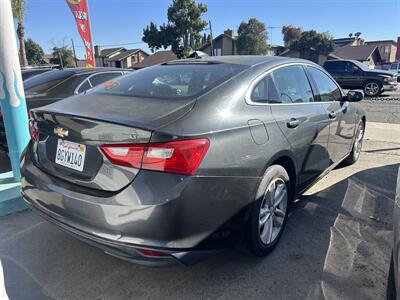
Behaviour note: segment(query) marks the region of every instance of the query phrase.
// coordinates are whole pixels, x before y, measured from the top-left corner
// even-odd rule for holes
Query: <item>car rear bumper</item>
[[[82,240],[99,248],[107,253],[133,262],[156,266],[164,266],[178,264],[191,265],[209,253],[233,244],[241,234],[243,216],[242,213],[253,198],[260,179],[256,177],[195,177],[147,171],[140,171],[132,183],[120,191],[115,193],[98,191],[80,187],[45,173],[32,162],[29,146],[21,161],[21,174],[22,196],[30,207],[51,222]],[[160,257],[149,257],[141,254],[137,248],[162,252],[167,255]]]

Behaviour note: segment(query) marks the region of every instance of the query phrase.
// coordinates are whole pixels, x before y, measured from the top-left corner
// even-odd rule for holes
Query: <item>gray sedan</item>
[[[101,249],[107,253],[129,261],[156,266],[179,264],[190,265],[212,252],[244,241],[255,256],[265,256],[276,246],[283,232],[291,203],[309,187],[342,162],[349,164],[356,162],[360,154],[366,119],[365,114],[356,102],[362,99],[362,93],[352,92],[344,95],[338,85],[324,69],[309,61],[276,57],[248,56],[226,56],[179,60],[143,69],[126,76],[108,82],[85,93],[31,111],[30,129],[32,138],[21,160],[22,196],[30,207],[44,218],[80,239]]]

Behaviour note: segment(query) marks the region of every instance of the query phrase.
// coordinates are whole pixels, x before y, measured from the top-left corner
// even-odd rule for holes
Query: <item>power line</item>
[[[143,44],[147,44],[144,42],[133,42],[131,43],[112,44],[101,44],[97,46],[103,47],[107,47],[120,46],[130,45]],[[76,46],[75,47],[83,48],[86,46]]]

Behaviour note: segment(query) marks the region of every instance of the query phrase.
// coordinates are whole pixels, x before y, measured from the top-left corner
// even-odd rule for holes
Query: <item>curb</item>
[[[21,197],[21,188],[19,182],[14,182],[13,174],[12,172],[0,173],[0,217],[5,216],[9,214],[25,210],[27,207]]]

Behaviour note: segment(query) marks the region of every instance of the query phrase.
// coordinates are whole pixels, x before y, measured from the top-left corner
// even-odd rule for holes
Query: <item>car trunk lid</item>
[[[93,97],[75,97],[41,108],[32,110],[32,118],[38,131],[38,141],[32,145],[37,166],[46,172],[50,174],[76,184],[95,189],[110,191],[117,191],[123,188],[131,182],[139,172],[138,168],[124,166],[113,164],[104,154],[100,146],[110,144],[147,144],[150,140],[152,131],[166,123],[175,120],[191,109],[193,104],[188,102],[160,101],[156,99],[134,99],[130,101],[124,97],[118,101],[112,102],[113,97],[101,97],[97,99]],[[170,103],[168,105],[162,104],[166,102]]]

